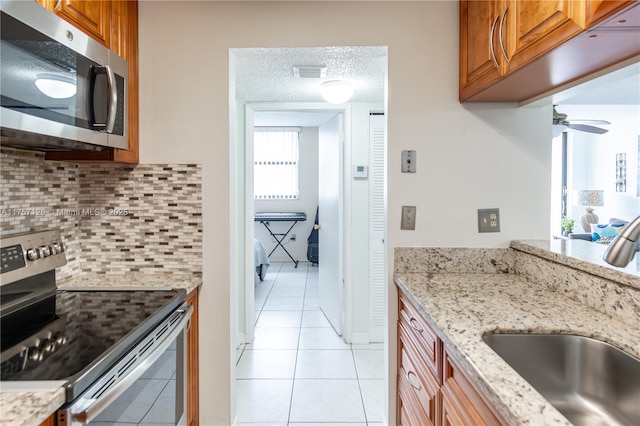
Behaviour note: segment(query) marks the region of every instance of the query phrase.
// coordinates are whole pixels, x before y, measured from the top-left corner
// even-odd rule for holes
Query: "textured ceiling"
[[[557,105],[640,105],[640,62],[638,62],[594,79],[557,94],[553,96],[553,103]]]
[[[350,102],[383,102],[385,78],[387,66],[387,48],[375,46],[357,47],[278,48],[246,48],[230,49],[235,57],[236,100],[248,102],[324,102],[318,90],[322,82],[337,79],[343,79],[351,82],[354,88],[354,95]],[[294,77],[293,70],[294,65],[319,65],[328,67],[326,78],[318,79],[300,78]]]
[[[351,102],[383,102],[387,67],[387,48],[380,46],[345,46],[339,47],[281,48],[243,48],[231,49],[235,59],[236,100],[248,102],[324,102],[319,93],[320,84],[324,81],[335,79],[345,79],[353,84],[355,92]],[[552,96],[552,103],[559,105],[640,105],[640,63],[636,63],[592,80]],[[317,79],[294,78],[293,69],[295,65],[318,65],[327,67],[327,78]]]
[[[257,111],[254,115],[254,126],[285,126],[308,127],[318,127],[326,123],[337,114],[336,112],[300,111]]]

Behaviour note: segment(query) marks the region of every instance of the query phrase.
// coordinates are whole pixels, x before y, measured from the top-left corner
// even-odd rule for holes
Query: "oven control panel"
[[[3,273],[15,270],[26,266],[25,258],[23,252],[22,246],[18,244],[13,246],[3,247],[0,248],[0,273]]]
[[[49,271],[66,264],[66,246],[61,238],[59,230],[48,230],[3,237],[0,241],[0,273],[2,277],[2,285],[7,284],[45,272]]]

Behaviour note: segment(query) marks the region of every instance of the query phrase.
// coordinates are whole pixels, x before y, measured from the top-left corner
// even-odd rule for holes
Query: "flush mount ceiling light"
[[[322,83],[320,90],[322,96],[328,103],[335,104],[341,104],[346,102],[352,97],[354,90],[352,86],[349,82],[341,80],[330,80]]]
[[[44,94],[50,98],[59,99],[64,99],[72,97],[76,94],[76,81],[69,77],[53,74],[40,74],[35,82],[36,87]]]

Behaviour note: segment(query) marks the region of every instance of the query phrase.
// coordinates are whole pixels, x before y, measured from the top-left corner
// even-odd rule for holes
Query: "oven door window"
[[[179,336],[148,370],[121,395],[94,419],[88,424],[95,425],[115,424],[144,425],[148,424],[159,425],[178,425],[184,423],[184,397],[185,393],[184,382],[184,366],[183,351],[177,350],[179,348],[184,348],[184,332]]]

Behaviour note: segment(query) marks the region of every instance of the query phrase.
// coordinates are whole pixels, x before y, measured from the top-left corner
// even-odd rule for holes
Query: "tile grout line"
[[[298,330],[298,340],[296,350],[296,354],[294,363],[294,367],[290,399],[289,404],[289,409],[287,419],[287,425],[291,424],[291,413],[293,405],[293,399],[295,387],[296,380],[297,362],[299,356],[300,346],[300,340],[302,328],[302,319],[304,315],[304,295],[303,300],[302,309],[300,315],[300,322]],[[305,275],[304,284],[304,290],[303,295],[306,294],[307,281],[308,271],[308,266],[307,271]]]
[[[359,393],[363,411],[364,414],[365,424],[369,424],[365,405],[364,400],[360,378],[357,365],[353,348],[353,346],[351,343],[350,348],[353,362],[356,375],[356,378],[358,386]]]
[[[304,277],[304,288],[302,304],[302,309],[300,312],[300,322],[297,327],[298,329],[298,337],[295,352],[294,365],[287,419],[285,424],[288,426],[296,423],[291,421],[294,393],[296,381],[304,380],[296,377],[297,373],[297,362],[299,358],[301,347],[302,322],[304,317],[305,312],[312,312],[305,310],[309,288],[310,270],[310,266],[306,265],[307,268]],[[354,347],[351,343],[346,350],[351,350],[351,356],[354,366],[361,404],[364,415],[364,424],[369,424],[369,422],[364,404],[364,398],[362,390],[361,381],[356,364]],[[280,267],[266,297],[263,305],[256,319],[256,324],[261,316],[269,299],[275,297],[272,292],[277,283],[279,277],[284,278],[283,272],[284,264],[280,262]],[[244,347],[240,359],[249,350]],[[288,311],[288,309],[278,309],[273,312],[281,312]],[[317,350],[338,350],[332,348],[316,349]],[[329,422],[325,425],[329,426],[336,423]],[[321,378],[308,380],[326,380]],[[346,378],[343,380],[354,380],[351,378]],[[323,327],[309,327],[312,328],[325,328]],[[363,423],[361,422],[348,422],[351,423]],[[275,378],[271,380],[283,380]],[[244,379],[250,381],[256,379]],[[341,379],[331,379],[335,381]],[[259,422],[254,424],[261,424]]]

